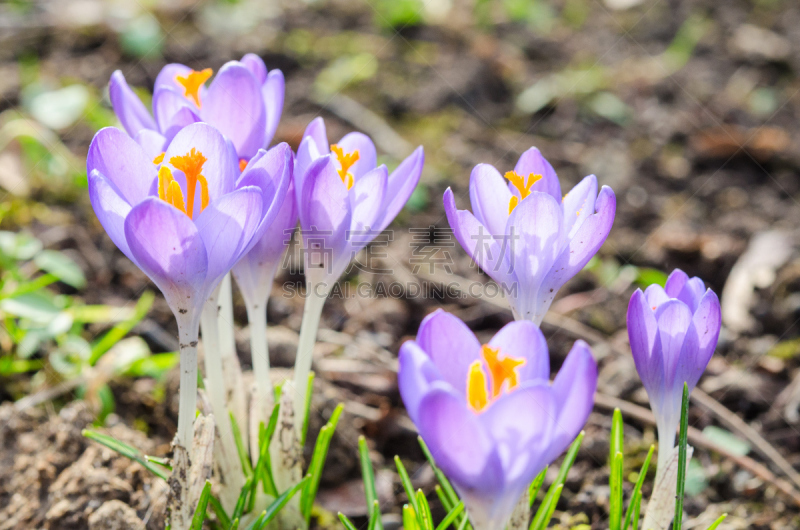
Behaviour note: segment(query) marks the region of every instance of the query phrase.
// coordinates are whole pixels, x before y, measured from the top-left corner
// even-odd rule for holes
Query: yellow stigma
[[[153,163],[157,165],[162,163],[165,156],[165,152],[162,152],[153,159]]]
[[[484,344],[481,349],[481,354],[483,361],[479,360],[474,361],[470,366],[467,378],[467,400],[469,408],[476,413],[480,413],[502,394],[504,387],[507,393],[519,386],[519,376],[516,370],[526,364],[526,359],[506,356],[501,356],[499,348],[493,348]],[[488,367],[488,379],[486,369]]]
[[[530,195],[532,185],[542,178],[542,175],[531,173],[528,175],[527,182],[525,178],[514,171],[509,171],[505,173],[505,178],[511,182],[519,192],[520,196],[518,198],[515,194],[510,200],[509,205],[509,214],[514,210],[519,203],[520,200],[523,200]]]
[[[209,196],[207,180],[201,173],[203,165],[207,160],[202,153],[193,148],[186,155],[171,157],[169,161],[174,167],[185,174],[187,189],[187,199],[185,203],[180,185],[173,177],[170,169],[165,166],[160,167],[158,175],[159,183],[159,198],[171,204],[192,218],[197,183],[200,182],[201,194],[201,212],[206,208],[209,202]]]
[[[361,158],[358,150],[345,154],[342,148],[336,144],[332,144],[331,149],[340,165],[340,169],[338,171],[340,177],[348,190],[351,189],[354,183],[354,178],[353,174],[349,172],[350,168]]]
[[[174,78],[184,89],[184,97],[191,97],[199,108],[201,105],[199,94],[200,89],[211,76],[213,72],[209,67],[200,71],[191,70],[185,77],[178,75]]]

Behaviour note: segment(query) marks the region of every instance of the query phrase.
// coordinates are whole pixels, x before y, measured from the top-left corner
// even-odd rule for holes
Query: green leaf
[[[323,426],[318,435],[308,470],[309,479],[302,493],[300,505],[301,512],[308,523],[310,519],[313,503],[317,493],[322,475],[323,468],[327,457],[329,446],[344,407],[344,404],[339,404],[334,410],[327,424]]]
[[[416,513],[412,506],[405,504],[403,507],[402,515],[403,521],[403,530],[421,530],[417,522],[417,518]]]
[[[548,495],[544,500],[542,505],[537,512],[537,516],[532,523],[530,528],[533,530],[545,530],[549,524],[564,486],[563,483],[557,486],[552,492],[552,496],[548,490]],[[533,526],[533,522],[537,522],[537,526]],[[538,515],[541,513],[541,517]]]
[[[419,513],[420,511],[417,501],[415,491],[409,475],[399,456],[395,455],[394,461],[403,486],[410,503],[415,513]]]
[[[610,436],[610,449],[609,462],[611,471],[609,477],[610,493],[609,502],[610,506],[609,519],[609,524],[610,530],[620,530],[622,518],[623,494],[623,489],[622,485],[623,479],[624,455],[623,457],[624,445],[624,436],[623,432],[624,428],[621,412],[618,408],[614,410],[612,418],[612,426]]]
[[[239,427],[235,417],[232,412],[229,412],[230,421],[233,435],[244,474],[249,478],[253,476],[253,470],[251,466],[249,455],[245,447]]]
[[[0,301],[0,310],[8,314],[21,318],[25,318],[38,323],[47,324],[53,320],[60,312],[61,308],[54,304],[52,298],[41,292],[34,292],[18,296],[14,298],[7,298]]]
[[[546,466],[536,477],[531,484],[529,488],[529,500],[531,509],[533,505],[544,481],[549,466]]]
[[[445,530],[449,526],[454,523],[456,519],[462,512],[464,508],[463,502],[460,503],[451,510],[448,513],[441,523],[437,526],[435,530]]]
[[[302,480],[276,498],[268,507],[265,511],[266,513],[258,530],[262,529],[267,526],[284,507],[295,494],[306,486],[309,477],[307,474]]]
[[[310,414],[313,392],[313,382],[315,377],[315,373],[313,371],[309,373],[306,391],[306,408],[304,418],[302,433],[302,438],[300,442],[300,446],[304,446],[307,434],[310,418]]]
[[[676,498],[675,515],[673,523],[673,530],[681,530],[682,526],[683,507],[686,473],[687,443],[688,429],[688,417],[689,397],[688,384],[684,383],[681,412],[681,418],[679,442],[678,479],[677,477]]]
[[[152,354],[129,365],[124,375],[135,377],[149,377],[159,379],[171,369],[179,364],[179,356],[178,352],[168,352],[166,353]]]
[[[416,493],[416,503],[419,508],[417,515],[418,521],[424,530],[434,530],[433,523],[433,519],[427,499],[424,493],[421,489],[418,489]]]
[[[570,447],[563,461],[556,479],[550,487],[547,492],[529,527],[529,530],[544,530],[547,526],[554,510],[569,471],[574,462],[585,434],[582,430]]]
[[[370,460],[369,452],[365,438],[363,435],[359,437],[358,443],[359,455],[365,492],[366,504],[369,507],[374,505],[378,500],[375,484],[375,479],[372,464]],[[383,529],[379,516],[375,527],[379,530]]]
[[[418,441],[427,459],[433,470],[436,477],[451,505],[454,506],[460,501],[454,489],[444,474],[436,465],[432,455],[429,449],[421,437],[418,437]]]
[[[345,527],[348,530],[358,530],[357,528],[343,513],[339,512],[338,515],[339,519]]]
[[[152,291],[145,291],[138,300],[131,315],[125,320],[117,324],[92,345],[91,356],[89,361],[92,366],[115,344],[128,334],[134,326],[135,326],[146,316],[152,305],[155,297]]]
[[[210,497],[211,497],[211,482],[207,480],[206,481],[198,501],[197,507],[193,516],[191,524],[191,530],[201,530],[206,516],[206,512]]]
[[[709,526],[707,530],[716,530],[716,529],[726,518],[728,514],[726,513],[725,513],[720,516],[714,521],[711,526]]]
[[[251,475],[247,479],[242,487],[231,517],[234,521],[234,525],[238,528],[238,521],[241,517],[247,504],[248,499],[250,495],[252,483],[254,479]]]
[[[741,456],[747,455],[751,451],[751,446],[747,441],[743,440],[727,430],[711,425],[703,429],[703,435],[717,444],[734,454]]]
[[[640,500],[642,495],[641,490],[654,452],[655,446],[651,445],[645,460],[642,466],[631,496],[630,502],[623,525],[623,530],[627,530],[627,529],[632,517],[634,518],[634,529],[638,524],[638,508],[636,511],[634,516],[634,508],[637,498]]]
[[[170,476],[159,466],[149,461],[140,451],[129,445],[119,441],[108,435],[94,431],[85,429],[81,432],[83,436],[99,443],[140,464],[152,473],[166,481]]]
[[[376,530],[380,527],[382,527],[381,515],[379,503],[376,499],[372,504],[372,508],[370,511],[370,515],[367,530]]]
[[[81,269],[74,261],[64,254],[60,252],[52,250],[43,250],[35,256],[34,262],[40,269],[53,275],[66,284],[78,289],[85,287],[86,283],[86,279]]]
[[[221,503],[217,498],[212,496],[210,499],[210,503],[213,510],[218,521],[221,526],[226,529],[230,528],[232,524],[229,516],[223,507]]]
[[[33,258],[37,253],[41,251],[43,246],[40,240],[32,236],[25,233],[16,233],[8,231],[0,231],[0,254],[9,258],[21,261],[25,261]]]

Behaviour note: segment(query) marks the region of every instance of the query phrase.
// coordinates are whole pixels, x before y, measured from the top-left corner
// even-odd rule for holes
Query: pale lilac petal
[[[253,186],[248,186],[225,195],[211,202],[196,219],[195,224],[207,251],[208,263],[208,277],[209,287],[215,287],[217,281],[221,279],[240,258],[249,247],[260,224],[263,201],[261,190]]]
[[[203,167],[202,173],[207,179],[210,200],[213,201],[233,190],[235,182],[239,175],[238,166],[238,161],[223,136],[213,127],[205,123],[195,123],[184,128],[179,132],[168,146],[163,163],[171,165],[170,161],[172,157],[188,155],[193,147],[207,159]],[[182,171],[172,168],[174,178],[183,184],[185,193],[185,178]],[[200,193],[196,193],[194,212],[200,212]]]
[[[640,377],[648,389],[654,388],[659,380],[662,366],[659,358],[655,363],[652,358],[658,337],[658,327],[654,311],[650,306],[644,294],[640,288],[632,295],[627,312],[627,326],[631,350],[636,367]]]
[[[564,211],[565,225],[565,231],[571,239],[580,227],[591,215],[595,213],[595,203],[597,198],[598,186],[596,177],[593,175],[588,175],[578,184],[563,197],[562,206]]]
[[[160,289],[170,307],[176,315],[199,310],[209,293],[203,292],[208,266],[206,249],[194,223],[181,211],[158,198],[150,197],[133,208],[125,220],[125,235],[135,262]]]
[[[320,155],[329,153],[330,149],[327,138],[326,128],[322,117],[317,117],[308,125],[303,135],[303,138],[310,137],[313,141]]]
[[[700,352],[698,334],[691,320],[687,326],[678,360],[675,367],[675,371],[671,380],[667,378],[667,383],[673,388],[675,393],[682,394],[683,382],[688,383],[689,393],[693,390],[704,370],[710,357],[699,357]]]
[[[545,159],[537,148],[532,147],[524,153],[521,156],[515,167],[514,171],[527,179],[530,174],[541,175],[542,179],[538,181],[532,186],[531,190],[546,193],[550,195],[560,203],[562,197],[560,184],[555,171],[550,163]]]
[[[502,467],[491,440],[477,416],[467,409],[466,403],[461,396],[441,382],[433,382],[430,390],[420,401],[417,427],[438,465],[451,480],[466,488],[495,493],[503,489]]]
[[[374,144],[370,138],[362,133],[358,132],[351,132],[344,136],[338,143],[345,153],[351,153],[355,151],[359,152],[359,158],[351,168],[349,172],[352,173],[356,181],[368,172],[375,168],[377,164],[377,156]]]
[[[488,229],[491,234],[498,236],[503,236],[509,217],[509,208],[512,194],[509,190],[508,183],[494,167],[488,164],[478,164],[472,171],[469,184],[470,200],[473,213],[478,221]]]
[[[237,180],[236,187],[240,188],[244,186],[256,186],[261,189],[264,201],[262,211],[262,224],[271,224],[282,208],[284,201],[294,203],[294,196],[287,193],[291,185],[293,164],[293,154],[288,144],[282,143],[267,151],[260,150]],[[293,205],[289,212],[296,211]]]
[[[416,341],[420,348],[429,355],[445,381],[463,396],[466,395],[466,383],[470,364],[481,358],[480,353],[481,345],[470,329],[460,319],[438,308],[423,320],[418,331]]]
[[[158,156],[165,151],[167,144],[167,139],[158,132],[154,130],[142,129],[135,137],[136,142],[141,146],[147,158],[152,161]]]
[[[347,238],[352,252],[356,252],[365,246],[380,234],[380,230],[376,229],[377,222],[383,210],[383,204],[387,186],[388,172],[385,166],[381,165],[366,174],[356,181],[349,194],[351,215],[350,228]]]
[[[507,324],[490,340],[489,345],[494,348],[499,348],[501,356],[520,358],[526,361],[524,365],[517,368],[520,383],[533,380],[548,381],[550,373],[549,353],[546,341],[543,334],[537,325],[530,321],[521,320]]]
[[[651,284],[646,288],[644,293],[647,305],[654,311],[661,305],[669,300],[670,296],[665,292],[664,288],[657,284]]]
[[[669,276],[664,287],[664,289],[668,296],[672,298],[677,298],[681,291],[688,281],[689,277],[685,272],[679,269],[675,269]]]
[[[406,409],[411,420],[416,423],[419,418],[419,404],[430,388],[431,384],[442,379],[440,372],[432,362],[428,354],[423,351],[415,341],[406,341],[401,347],[399,352],[398,387]]]
[[[268,146],[274,137],[276,131],[283,111],[285,94],[285,83],[284,76],[281,70],[276,69],[269,72],[266,79],[261,88],[262,96],[264,102],[266,114],[265,141],[265,146]]]
[[[133,260],[125,235],[124,228],[125,219],[132,208],[120,195],[115,186],[95,169],[88,175],[88,188],[90,200],[95,214],[112,241],[128,258]]]
[[[389,175],[384,211],[377,225],[378,229],[382,231],[389,225],[404,207],[419,182],[424,164],[424,152],[421,145],[408,157]]]
[[[548,194],[534,191],[514,209],[510,216],[505,235],[512,259],[513,272],[519,284],[518,297],[514,303],[518,318],[541,322],[547,307],[541,307],[540,298],[546,295],[540,292],[542,284],[552,267],[562,247],[564,239],[563,222],[563,214],[560,204]]]
[[[494,443],[494,447],[502,463],[504,479],[507,485],[516,483],[517,488],[528,486],[532,477],[542,470],[548,462],[542,460],[543,453],[547,452],[556,418],[559,410],[553,391],[546,381],[531,381],[519,387],[512,392],[502,396],[478,416],[481,424]],[[517,497],[523,492],[519,490]]]
[[[596,201],[596,213],[580,213],[588,216],[569,239],[567,244],[562,250],[542,283],[540,305],[546,312],[559,289],[570,279],[583,269],[604,243],[612,227],[616,209],[616,199],[612,190],[607,187],[603,187]],[[527,198],[520,207],[528,200]]]
[[[298,148],[293,173],[298,202],[303,196],[304,182],[308,169],[315,160],[324,154],[319,152],[312,137],[305,137]]]
[[[106,127],[98,132],[93,139],[87,155],[87,174],[91,174],[95,169],[114,185],[123,199],[131,205],[135,205],[148,196],[152,183],[157,177],[156,167],[136,141],[123,131],[113,127]]]
[[[545,462],[550,462],[565,450],[583,428],[594,405],[594,396],[597,384],[597,364],[588,345],[583,340],[577,340],[573,346],[552,384],[552,388],[558,408],[558,414],[556,418],[550,446],[545,457]]]
[[[265,82],[267,75],[267,69],[263,60],[257,55],[253,53],[247,53],[242,58],[240,62],[248,69],[260,85]]]
[[[123,126],[130,136],[135,136],[142,129],[150,130],[156,129],[156,124],[146,107],[139,98],[128,85],[123,74],[120,70],[116,70],[111,77],[109,85],[109,96],[115,113]]]
[[[197,113],[197,108],[192,105],[176,89],[163,88],[155,92],[153,98],[153,109],[159,129],[166,138],[170,140],[184,127],[192,123],[202,121]]]
[[[452,190],[448,187],[443,196],[445,210],[449,224],[457,240],[465,251],[485,273],[502,286],[509,286],[515,281],[513,275],[514,271],[511,266],[511,262],[505,259],[510,252],[511,244],[502,240],[498,240],[467,210],[457,210]]]
[[[679,359],[692,319],[692,315],[687,305],[677,299],[671,299],[658,307],[655,315],[659,330],[659,339],[665,384],[669,386],[674,380]]]
[[[721,324],[721,316],[720,303],[716,294],[709,289],[700,300],[692,319],[696,331],[698,336],[698,352],[695,364],[695,369],[698,373],[698,377],[705,369],[717,345]]]
[[[202,103],[201,114],[205,121],[217,128],[222,134],[231,139],[239,156],[248,159],[255,155],[258,150],[265,146],[266,115],[260,85],[245,66],[232,60],[221,68],[208,89],[208,93]]]
[[[697,277],[689,278],[688,275],[679,269],[676,269],[669,277],[665,286],[665,290],[668,295],[673,298],[677,298],[687,304],[692,312],[696,311],[698,305],[706,290],[703,281]]]

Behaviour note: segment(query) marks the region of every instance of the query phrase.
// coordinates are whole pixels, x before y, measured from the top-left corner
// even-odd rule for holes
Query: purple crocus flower
[[[167,147],[162,165],[156,166],[137,143],[121,130],[111,127],[100,130],[92,141],[87,158],[87,168],[91,203],[100,222],[116,246],[143,271],[160,289],[178,321],[181,347],[181,364],[183,368],[185,351],[195,352],[202,306],[225,274],[258,240],[278,213],[291,177],[292,152],[288,145],[282,144],[260,157],[240,175],[237,153],[219,131],[204,123],[195,123],[181,129]],[[185,444],[189,438],[192,417],[179,426],[179,439]]]
[[[300,223],[306,248],[306,275],[313,284],[327,283],[328,288],[339,278],[354,255],[383,231],[402,209],[419,181],[424,161],[423,147],[419,147],[390,174],[384,165],[376,166],[376,149],[370,138],[358,131],[345,135],[338,143],[329,146],[324,121],[317,117],[307,128],[297,153],[294,176]]]
[[[476,530],[494,530],[504,528],[522,494],[537,474],[565,450],[582,428],[592,408],[597,379],[597,368],[588,345],[582,341],[576,342],[551,385],[548,349],[543,334],[534,323],[527,321],[512,322],[504,327],[486,344],[482,345],[465,324],[453,315],[438,309],[423,320],[415,341],[407,341],[400,349],[398,380],[400,392],[410,417],[439,465],[456,487]]]
[[[114,111],[128,134],[137,140],[151,160],[159,158],[175,135],[188,124],[203,121],[215,127],[232,141],[238,155],[241,169],[261,149],[266,148],[272,140],[282,112],[284,97],[284,77],[280,70],[267,71],[263,61],[255,54],[247,54],[239,61],[230,61],[220,69],[210,86],[204,86],[213,73],[209,68],[198,72],[184,65],[175,63],[166,65],[158,75],[154,86],[152,115],[128,85],[121,71],[115,71],[110,80],[109,92]]]
[[[449,223],[459,243],[478,265],[503,288],[516,318],[541,322],[560,288],[586,265],[603,244],[612,226],[616,208],[616,198],[611,188],[604,186],[599,193],[595,175],[587,176],[562,198],[560,184],[553,168],[536,148],[531,148],[521,156],[514,170],[506,173],[505,178],[490,164],[479,164],[472,171],[469,188],[472,212],[457,209],[453,192],[449,187],[444,194],[444,205]]]
[[[679,422],[684,381],[691,392],[699,380],[716,348],[721,326],[720,304],[717,295],[710,289],[706,289],[702,280],[696,277],[690,278],[682,271],[677,269],[669,276],[664,289],[659,285],[650,285],[643,293],[639,288],[631,297],[627,314],[627,324],[631,349],[637,370],[647,391],[652,409],[656,417],[659,437],[659,470],[663,470],[670,456]]]

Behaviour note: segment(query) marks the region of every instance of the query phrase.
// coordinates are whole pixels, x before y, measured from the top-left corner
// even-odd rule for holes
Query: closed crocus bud
[[[527,321],[512,322],[504,327],[486,344],[482,345],[461,319],[438,309],[422,321],[416,340],[403,343],[399,356],[399,389],[409,415],[438,464],[452,482],[464,503],[475,530],[498,530],[506,526],[520,498],[537,474],[561,454],[581,430],[592,408],[597,379],[597,367],[587,343],[576,342],[555,379],[551,384],[548,349],[544,336],[534,323]]]
[[[658,471],[662,472],[669,461],[674,445],[676,431],[680,421],[682,395],[684,383],[688,384],[689,393],[695,387],[715,350],[720,332],[721,319],[719,298],[712,290],[706,289],[702,280],[696,277],[690,278],[682,270],[675,270],[669,277],[664,288],[658,285],[651,285],[644,292],[637,290],[631,298],[626,316],[631,349],[638,373],[647,391],[652,409],[656,417],[659,437],[659,452]]]
[[[448,221],[457,240],[474,261],[503,288],[516,318],[540,323],[560,288],[586,265],[606,240],[615,217],[616,199],[611,188],[604,186],[599,192],[595,175],[587,176],[562,198],[560,185],[554,169],[535,147],[522,154],[513,171],[506,172],[504,176],[489,164],[480,164],[473,169],[469,186],[472,211],[457,209],[453,192],[448,188],[443,197]]]

